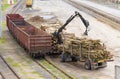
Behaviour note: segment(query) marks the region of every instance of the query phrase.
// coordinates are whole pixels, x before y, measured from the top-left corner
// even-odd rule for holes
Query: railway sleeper
[[[63,53],[61,56],[61,62],[76,62],[80,59],[79,58],[78,56],[74,56],[69,53]]]

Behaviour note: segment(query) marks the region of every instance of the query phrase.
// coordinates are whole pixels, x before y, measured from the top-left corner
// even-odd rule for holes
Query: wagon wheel
[[[84,69],[91,70],[91,64],[90,60],[87,60],[85,63],[84,67],[86,68]]]
[[[43,54],[40,56],[43,58],[45,58],[45,55]]]
[[[71,54],[65,53],[61,55],[61,62],[66,62],[68,58],[69,59],[71,56],[69,55]]]
[[[34,58],[35,58],[36,55],[33,53],[31,53],[31,57]]]
[[[33,54],[34,53],[31,53],[32,59],[34,57]]]
[[[30,51],[29,53],[32,58],[32,53]]]
[[[77,62],[77,58],[73,56],[71,57],[73,62]]]
[[[65,62],[67,56],[64,54],[62,54],[61,57],[61,62]]]
[[[36,54],[34,52],[33,57],[36,58]]]

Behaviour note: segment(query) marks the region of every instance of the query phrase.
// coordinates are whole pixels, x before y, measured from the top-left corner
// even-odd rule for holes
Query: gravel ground
[[[84,62],[70,62],[64,63],[60,62],[60,58],[52,57],[51,58],[53,62],[57,62],[55,63],[60,66],[60,67],[64,69],[68,72],[73,74],[73,75],[77,76],[78,79],[112,79],[112,78],[103,72],[100,71],[102,71],[106,68],[100,69],[99,69],[91,71],[85,69],[84,66]],[[94,73],[94,77],[93,75]]]
[[[118,17],[120,17],[120,10],[109,7],[108,7],[98,4],[92,2],[87,0],[70,0],[73,1],[83,3],[84,5],[88,5],[96,8],[100,10],[115,16]]]
[[[1,63],[0,67],[0,71],[3,75],[5,78],[6,79],[17,79],[17,78],[13,73],[4,62],[0,57],[0,63]]]
[[[29,55],[27,55],[27,53],[23,50],[24,49],[20,47],[14,40],[11,36],[8,31],[5,30],[4,35],[6,39],[6,42],[5,43],[0,45],[0,50],[1,50],[0,52],[4,57],[7,61],[13,68],[18,74],[22,79],[31,79],[29,78],[34,79],[52,79],[52,76],[48,73],[42,68],[37,64],[34,62],[33,61]],[[14,79],[13,77],[12,79]]]
[[[52,13],[60,20],[63,25],[67,19],[73,14],[74,14],[74,11],[79,11],[83,16],[84,17],[90,22],[90,29],[88,38],[96,39],[100,39],[107,47],[108,50],[111,51],[114,56],[114,61],[112,62],[108,62],[108,66],[106,68],[102,68],[98,70],[92,71],[87,71],[82,68],[79,69],[72,66],[70,70],[70,66],[69,68],[68,64],[64,66],[65,69],[69,71],[74,71],[71,73],[76,74],[77,74],[78,77],[82,76],[86,76],[91,79],[97,79],[95,78],[104,79],[114,79],[114,74],[115,72],[114,67],[115,65],[119,65],[120,63],[120,58],[119,60],[120,54],[120,41],[119,43],[120,37],[120,32],[114,29],[110,26],[101,22],[98,21],[98,20],[83,12],[82,12],[75,8],[70,5],[67,4],[61,0],[44,0],[46,1],[40,0],[35,0],[34,2],[33,9],[41,10],[39,11],[42,13],[43,13],[47,12]],[[82,35],[85,29],[83,24],[82,23],[80,19],[76,18],[67,26],[67,30],[65,31],[72,33],[70,32],[75,33],[76,36],[81,37],[86,37]],[[81,1],[85,2],[83,0]],[[94,76],[92,75],[93,73],[94,75]],[[60,65],[62,66],[61,63]],[[81,74],[78,74],[79,73]]]
[[[112,62],[108,62],[108,66],[105,68],[97,69],[99,70],[89,71],[84,69],[82,63],[79,62],[75,63],[62,63],[62,65],[59,58],[52,59],[54,61],[64,69],[69,72],[70,72],[74,75],[75,75],[80,79],[81,79],[81,75],[84,79],[90,78],[88,79],[114,79],[114,66],[120,64],[120,41],[119,43],[120,37],[120,32],[110,27],[110,26],[100,22],[98,20],[83,12],[82,12],[75,8],[70,5],[67,4],[61,0],[34,0],[33,9],[29,10],[24,8],[24,9],[19,10],[19,13],[23,15],[26,19],[34,15],[49,14],[49,13],[53,14],[60,20],[63,25],[67,19],[73,14],[74,14],[74,11],[79,11],[83,16],[84,17],[89,20],[90,24],[90,29],[88,38],[97,39],[99,39],[107,45],[107,49],[113,53],[114,55],[114,60],[116,60]],[[30,57],[26,58],[25,53],[21,53],[23,49],[20,48],[16,43],[17,42],[12,41],[11,37],[8,33],[6,38],[10,40],[7,40],[6,44],[2,45],[0,44],[1,47],[6,47],[3,49],[7,49],[4,52],[0,51],[5,57],[9,57],[17,61],[21,67],[15,69],[19,72],[17,73],[21,73],[21,69],[26,72],[24,75],[22,73],[21,75],[25,76],[28,72],[27,77],[34,77],[37,79],[38,79],[38,74],[37,76],[34,74],[28,73],[34,71],[42,72],[35,64],[31,64],[27,62],[27,59],[30,60]],[[85,28],[80,19],[76,18],[67,26],[67,30],[66,31],[71,33],[75,33],[76,36],[81,37],[87,37],[82,35],[85,29]],[[45,71],[44,73],[43,71],[42,75],[46,75]],[[12,55],[15,54],[15,53],[17,52],[17,54],[16,55]],[[3,35],[6,36],[6,34]],[[94,73],[94,77],[93,75]],[[48,79],[50,79],[49,77]],[[23,14],[24,13],[26,14]],[[22,65],[24,66],[21,66]]]
[[[108,7],[116,9],[120,9],[120,1],[119,3],[114,1],[118,1],[116,0],[88,0],[102,5],[103,5]]]

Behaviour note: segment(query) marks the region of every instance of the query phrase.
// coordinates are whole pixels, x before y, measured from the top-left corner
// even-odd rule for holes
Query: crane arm
[[[88,20],[84,19],[80,13],[76,11],[75,10],[75,14],[77,14],[79,16],[86,28],[85,33],[84,31],[84,35],[88,35],[88,31],[87,31],[89,24]]]
[[[75,11],[75,15],[71,15],[62,27],[59,28],[57,32],[56,30],[53,34],[53,35],[57,40],[58,44],[64,43],[62,42],[62,38],[61,34],[60,34],[65,27],[77,16],[79,16],[86,28],[85,32],[83,33],[86,35],[88,35],[87,31],[88,25],[89,27],[89,22],[83,18],[81,14],[79,12]]]
[[[73,19],[78,15],[71,15],[63,26],[59,28],[57,33],[58,35],[61,31],[62,33],[62,31]]]

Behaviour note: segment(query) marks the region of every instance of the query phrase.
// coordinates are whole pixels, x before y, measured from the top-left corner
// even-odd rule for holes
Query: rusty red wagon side
[[[6,18],[7,26],[10,32],[12,33],[13,29],[12,24],[13,20],[15,22],[20,22],[18,23],[23,22],[24,22],[24,18],[18,14],[7,14]],[[12,21],[12,22],[11,23],[11,21]]]
[[[42,58],[45,54],[46,53],[51,51],[52,39],[51,35],[50,35],[47,33],[39,29],[38,29],[25,21],[24,18],[16,18],[16,19],[15,21],[16,14],[8,14],[7,17],[7,25],[9,30],[20,45],[33,57],[38,57],[42,56]]]

